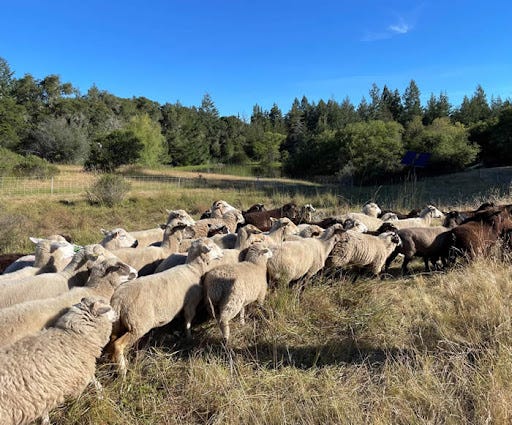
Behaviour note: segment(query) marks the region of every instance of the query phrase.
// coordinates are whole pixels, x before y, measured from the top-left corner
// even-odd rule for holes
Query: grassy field
[[[399,424],[512,424],[512,277],[509,257],[499,255],[467,265],[460,264],[446,273],[423,274],[420,261],[412,263],[416,275],[400,278],[397,263],[383,280],[362,279],[352,284],[348,276],[319,275],[307,282],[302,294],[297,288],[276,287],[269,292],[264,306],[251,308],[244,327],[234,320],[230,347],[224,347],[217,324],[200,313],[190,342],[185,341],[180,317],[168,326],[153,331],[130,352],[128,377],[124,383],[117,379],[111,364],[100,362],[97,375],[104,386],[103,398],[99,399],[93,388],[51,413],[52,423],[61,425],[78,424]],[[132,230],[152,227],[165,219],[165,209],[184,208],[196,217],[216,199],[223,199],[243,209],[256,202],[278,206],[293,197],[298,203],[310,202],[324,214],[359,209],[364,201],[372,198],[384,206],[407,210],[433,201],[440,209],[477,205],[487,199],[510,203],[508,169],[479,171],[390,187],[348,188],[341,192],[319,187],[310,193],[301,193],[294,182],[275,191],[255,187],[221,186],[133,192],[125,202],[113,208],[91,206],[79,196],[63,203],[61,197],[29,196],[5,199],[0,210],[1,249],[5,252],[31,250],[27,237],[59,232],[69,234],[80,244],[100,241],[99,229],[120,226]]]

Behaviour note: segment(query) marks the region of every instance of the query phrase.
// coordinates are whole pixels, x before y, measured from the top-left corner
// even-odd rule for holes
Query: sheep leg
[[[242,320],[243,301],[240,299],[236,300],[229,300],[222,305],[220,309],[220,314],[219,323],[224,340],[227,342],[229,338],[230,334],[229,321],[231,320],[240,312]]]
[[[245,308],[243,305],[242,308],[241,308],[239,316],[240,316],[240,323],[242,326],[245,325]]]
[[[139,338],[138,336],[131,332],[127,332],[119,338],[113,342],[113,346],[114,352],[112,358],[113,362],[117,364],[124,381],[127,372],[126,361],[124,354],[124,350],[129,346],[133,345]]]
[[[195,317],[197,304],[192,305],[190,304],[186,304],[184,310],[184,316],[186,325],[186,329],[187,339],[191,339],[192,338],[191,329],[191,325],[192,321]]]
[[[97,394],[98,399],[102,400],[103,398],[103,386],[95,376],[93,376],[91,380],[91,382],[94,386]]]
[[[385,265],[385,272],[387,273],[391,264],[396,257],[397,257],[399,253],[399,249],[395,249],[386,260]]]
[[[411,258],[406,256],[404,256],[402,267],[402,274],[404,275],[408,275],[409,273],[409,271],[407,267],[409,262],[411,261]]]
[[[425,267],[425,271],[428,272],[430,272],[429,259],[428,257],[423,257]],[[434,265],[435,267],[435,260],[432,260]],[[405,260],[404,261],[405,263]]]
[[[46,412],[41,416],[41,425],[51,425],[51,423],[49,418],[49,414],[50,413]]]

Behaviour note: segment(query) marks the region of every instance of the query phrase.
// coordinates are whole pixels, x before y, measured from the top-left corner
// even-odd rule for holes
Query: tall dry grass
[[[183,324],[179,318],[164,328],[152,331],[129,353],[129,372],[125,383],[118,379],[113,367],[104,359],[98,364],[98,377],[105,387],[101,399],[91,387],[77,400],[70,401],[52,412],[52,422],[60,425],[81,424],[363,424],[512,424],[512,336],[511,321],[512,278],[509,258],[495,257],[456,267],[444,273],[418,274],[406,278],[398,277],[399,265],[383,280],[361,278],[354,285],[348,276],[336,277],[326,273],[308,280],[302,292],[298,287],[279,287],[271,290],[263,307],[250,307],[244,327],[234,320],[230,347],[223,346],[219,327],[201,311],[193,329],[193,341],[184,340]],[[217,198],[245,208],[258,201],[277,206],[291,199],[286,194],[222,189],[189,189],[185,191],[166,191],[133,197],[113,208],[90,206],[83,199],[64,204],[52,199],[29,198],[4,204],[0,217],[21,217],[9,247],[16,250],[33,248],[24,239],[28,236],[59,232],[71,234],[79,244],[97,242],[100,238],[99,228],[123,226],[131,230],[151,227],[165,219],[165,209],[185,208],[197,216]],[[311,202],[327,213],[359,208],[334,195],[303,196],[295,194],[297,203]],[[415,262],[413,270],[421,270],[421,262]]]

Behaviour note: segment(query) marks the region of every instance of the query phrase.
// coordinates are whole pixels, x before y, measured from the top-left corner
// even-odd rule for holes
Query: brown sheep
[[[290,218],[292,221],[299,215],[299,210],[296,204],[291,202],[282,206],[282,207],[271,210],[265,211],[260,211],[248,213],[244,216],[246,224],[250,224],[254,225],[263,231],[267,231],[271,229],[272,223],[270,218],[276,218],[276,219],[284,217]]]

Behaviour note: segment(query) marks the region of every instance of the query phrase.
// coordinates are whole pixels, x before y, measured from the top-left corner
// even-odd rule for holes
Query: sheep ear
[[[103,302],[99,301],[95,301],[91,308],[92,313],[96,316],[99,316],[108,313],[111,309],[111,307]]]
[[[107,235],[109,232],[109,231],[103,228],[101,228],[100,231],[103,235]]]
[[[206,245],[202,245],[201,248],[201,252],[206,253],[210,252],[213,249],[210,246]]]
[[[31,241],[35,244],[37,244],[44,239],[41,238],[29,237],[30,241]]]
[[[273,225],[277,220],[276,218],[272,217],[270,217],[270,220]]]

